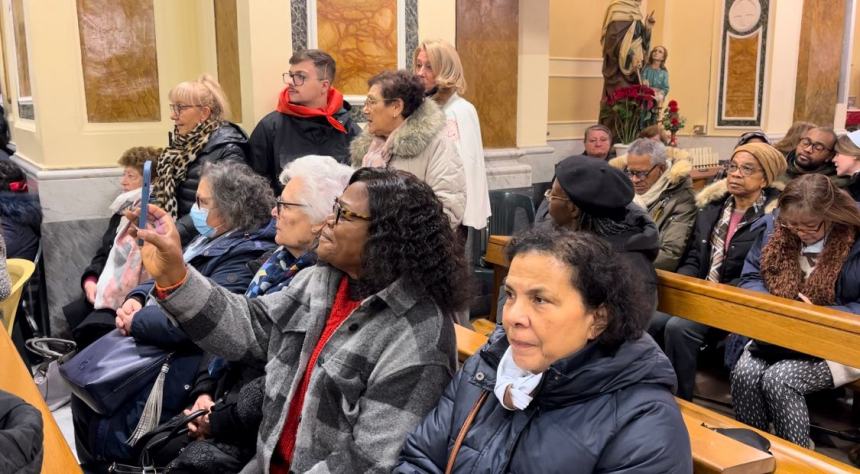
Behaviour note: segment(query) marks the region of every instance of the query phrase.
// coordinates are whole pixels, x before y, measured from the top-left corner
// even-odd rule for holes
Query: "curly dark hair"
[[[275,203],[273,192],[267,180],[253,171],[250,167],[243,163],[233,161],[207,162],[201,174],[201,179],[206,178],[212,188],[214,204],[230,228],[234,228],[248,231],[255,230],[265,225],[271,218],[271,210]]]
[[[427,184],[408,172],[373,168],[361,168],[352,175],[350,183],[363,182],[367,187],[371,220],[362,257],[360,284],[364,293],[371,294],[382,290],[403,276],[409,291],[428,295],[444,313],[452,317],[456,311],[465,308],[470,289],[463,248],[451,229],[450,222],[433,190]]]
[[[378,84],[381,90],[383,98],[387,101],[401,99],[404,105],[401,115],[406,119],[425,101],[424,87],[420,79],[411,72],[404,70],[398,70],[396,71],[384,71],[374,76],[368,80],[368,86],[371,87]]]
[[[157,162],[162,152],[162,148],[142,146],[137,146],[128,149],[122,154],[118,161],[119,166],[134,168],[142,174],[145,161],[152,161],[151,174],[153,181],[157,176],[156,168]]]
[[[510,262],[516,255],[532,252],[549,255],[566,264],[571,270],[571,284],[580,294],[587,310],[592,311],[602,307],[605,311],[606,327],[597,339],[598,343],[610,348],[616,347],[625,341],[638,339],[642,334],[651,316],[652,309],[649,305],[643,304],[645,291],[641,280],[605,241],[593,233],[572,231],[566,228],[534,228],[512,239],[505,251]]]

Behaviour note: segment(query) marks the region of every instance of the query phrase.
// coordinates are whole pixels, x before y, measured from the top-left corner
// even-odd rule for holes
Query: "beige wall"
[[[848,97],[855,97],[855,108],[860,108],[860,36],[856,29],[860,24],[860,8],[855,8],[855,22],[854,20],[855,27],[853,39],[853,45],[848,88]]]

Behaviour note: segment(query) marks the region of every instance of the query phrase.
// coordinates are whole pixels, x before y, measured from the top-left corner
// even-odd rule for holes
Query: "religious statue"
[[[668,55],[667,49],[663,46],[655,46],[651,51],[648,57],[648,64],[640,71],[640,77],[643,84],[647,85],[655,90],[655,94],[658,104],[662,104],[669,91],[669,79],[668,72],[665,65]]]
[[[607,9],[603,24],[601,39],[603,55],[603,65],[604,87],[601,103],[605,103],[607,98],[611,97],[615,89],[641,83],[639,75],[640,70],[644,64],[645,56],[650,47],[651,29],[656,22],[652,11],[644,21],[641,10],[641,0],[613,0]]]

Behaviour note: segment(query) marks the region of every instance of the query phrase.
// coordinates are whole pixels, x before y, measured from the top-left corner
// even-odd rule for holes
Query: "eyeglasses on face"
[[[379,103],[386,104],[398,99],[392,99],[378,98],[371,96],[367,96],[364,103],[366,107],[372,107]]]
[[[292,84],[296,86],[301,86],[305,83],[308,78],[305,74],[300,72],[299,73],[287,72],[282,74],[282,79],[285,84]],[[324,81],[328,79],[322,78],[316,78],[320,81]]]
[[[650,175],[653,170],[659,166],[659,164],[654,164],[649,170],[645,171],[633,171],[629,169],[625,168],[625,172],[631,179],[635,177],[639,180],[645,179]]]
[[[371,220],[370,216],[363,215],[344,208],[342,203],[340,199],[336,198],[332,208],[332,212],[335,216],[335,225],[337,225],[343,216],[348,222],[357,219],[367,221]]]
[[[569,198],[565,196],[561,196],[553,195],[551,191],[553,190],[549,189],[544,192],[544,196],[548,201],[557,200],[569,201]]]
[[[283,208],[289,206],[302,207],[306,207],[307,204],[284,201],[280,197],[276,199],[276,211],[278,216],[280,216]]]
[[[213,199],[212,197],[202,197],[198,195],[199,196],[195,196],[195,200],[198,207],[199,208],[207,208],[207,209],[211,207]]]
[[[822,219],[818,224],[813,226],[797,225],[791,223],[785,222],[780,222],[781,227],[794,233],[802,233],[811,234],[818,233],[823,228],[825,221]]]
[[[815,152],[833,151],[833,149],[819,142],[814,142],[807,137],[803,137],[800,141],[801,148],[807,148],[811,147]]]
[[[201,107],[200,105],[195,105],[175,104],[172,103],[168,105],[171,112],[178,115],[182,113],[183,111],[187,109]]]
[[[726,165],[727,174],[732,174],[740,170],[741,174],[745,177],[749,177],[758,172],[762,172],[763,170],[759,168],[755,167],[751,165],[739,165],[732,161]]]

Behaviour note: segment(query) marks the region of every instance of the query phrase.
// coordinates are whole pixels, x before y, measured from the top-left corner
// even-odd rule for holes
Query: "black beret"
[[[634,194],[633,186],[629,178],[621,171],[612,167],[604,160],[583,155],[576,155],[564,159],[556,165],[555,174],[559,184],[574,204],[586,213],[596,217],[610,217],[614,218],[632,201]]]

